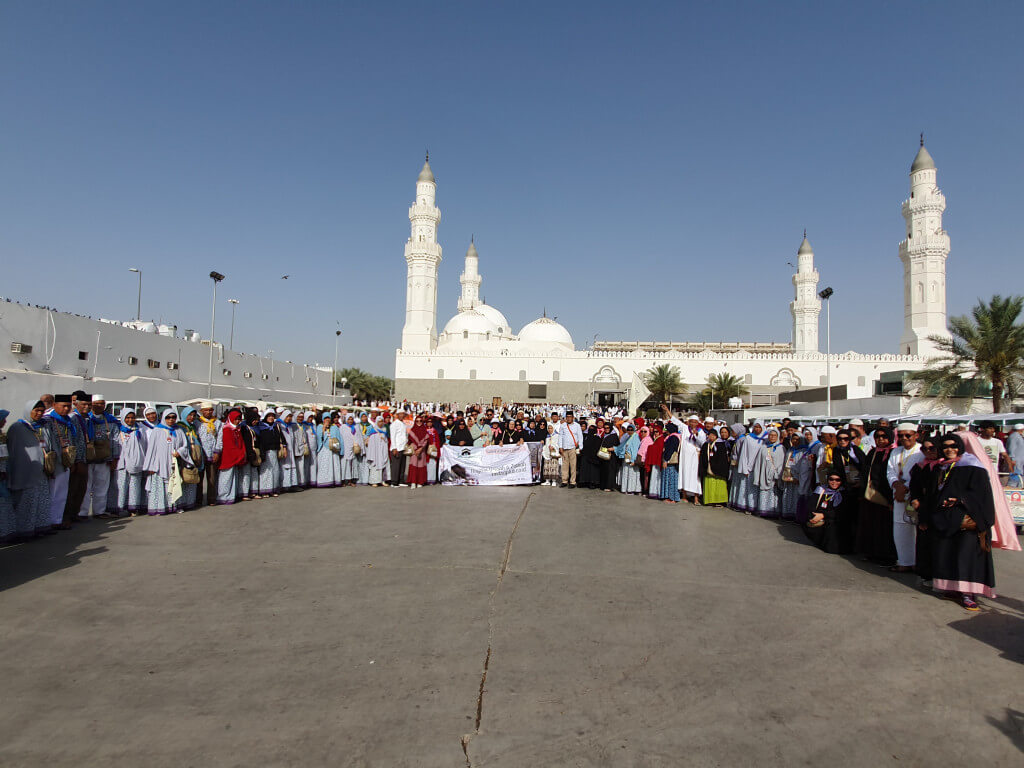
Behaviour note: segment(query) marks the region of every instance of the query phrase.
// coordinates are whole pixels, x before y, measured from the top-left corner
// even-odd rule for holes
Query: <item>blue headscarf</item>
[[[636,459],[640,443],[640,439],[634,428],[632,435],[624,440],[620,440],[619,445],[615,449],[616,456],[620,459],[624,459],[626,451],[629,453],[632,459]]]

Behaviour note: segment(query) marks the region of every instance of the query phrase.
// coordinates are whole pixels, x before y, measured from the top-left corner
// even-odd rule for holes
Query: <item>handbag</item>
[[[353,453],[357,456],[362,454],[362,447],[360,443],[356,442],[353,445]]]
[[[428,445],[428,456],[432,458],[437,458],[437,446],[432,443]]]
[[[51,477],[55,475],[57,464],[57,452],[50,450],[43,450],[43,467],[46,474]]]
[[[338,438],[330,437],[328,441],[328,446],[330,451],[336,454],[340,453],[341,449],[341,443]]]
[[[260,467],[262,463],[261,450],[257,447],[253,447],[254,456],[250,462],[251,466],[256,467]]]
[[[890,507],[891,505],[888,499],[873,487],[875,486],[869,482],[864,495],[865,501],[876,504],[881,506]]]
[[[194,443],[190,445],[190,455],[193,462],[197,465],[202,462],[203,456],[202,449],[200,445]]]
[[[200,475],[199,470],[194,467],[187,466],[182,467],[181,474],[182,483],[192,485],[196,485],[200,483]]]
[[[783,468],[781,475],[781,481],[787,483],[795,482],[796,480],[789,466]]]
[[[677,449],[676,451],[672,453],[666,463],[672,465],[678,464],[679,460],[679,453]]]
[[[109,460],[111,456],[111,445],[109,439],[98,439],[93,442],[94,454],[93,459],[98,462],[104,462]]]
[[[848,488],[859,488],[861,484],[861,474],[860,469],[848,463],[845,468],[845,482]]]
[[[597,452],[596,457],[607,462],[610,458],[610,452],[607,448],[602,446]]]
[[[69,468],[73,466],[75,462],[76,454],[74,446],[68,445],[61,450],[61,463],[65,468]]]
[[[277,455],[280,461],[287,458],[288,454],[287,447],[283,445],[277,450]]]
[[[85,457],[86,461],[90,463],[94,462],[96,459],[96,450],[94,442],[88,440],[86,444]]]
[[[407,444],[403,450],[403,455],[410,456],[414,454],[414,449],[412,445],[407,443]]]

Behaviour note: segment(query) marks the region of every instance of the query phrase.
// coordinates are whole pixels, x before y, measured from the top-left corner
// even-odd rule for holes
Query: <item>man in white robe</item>
[[[911,469],[925,459],[917,441],[917,425],[910,423],[900,423],[897,428],[897,437],[899,445],[890,454],[887,467],[887,479],[893,491],[893,535],[897,553],[897,562],[892,570],[899,572],[910,572],[916,563],[916,538],[917,526],[913,519],[906,517],[907,507],[906,503]]]

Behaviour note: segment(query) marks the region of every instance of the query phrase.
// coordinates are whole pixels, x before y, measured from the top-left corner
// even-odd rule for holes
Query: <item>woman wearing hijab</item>
[[[342,451],[339,456],[340,460],[341,484],[353,486],[357,484],[359,469],[356,460],[362,455],[364,448],[362,433],[357,424],[353,414],[348,414],[342,423],[340,415],[335,422],[341,436],[342,444]]]
[[[939,479],[943,464],[939,451],[941,442],[939,438],[925,435],[920,442],[920,449],[925,459],[910,469],[907,502],[908,513],[911,509],[917,520],[917,528],[915,560],[915,570],[924,581],[932,580],[932,560],[935,541],[935,530],[931,523],[931,514],[937,503]]]
[[[893,492],[887,478],[887,465],[893,445],[893,433],[891,427],[879,427],[874,434],[874,446],[865,460],[866,472],[864,494],[860,502],[857,522],[856,551],[868,559],[883,565],[891,565],[896,562],[897,554],[893,531]]]
[[[261,462],[258,475],[258,492],[259,498],[277,497],[280,493],[282,477],[280,462],[278,452],[285,444],[283,435],[276,421],[276,412],[272,409],[266,409],[261,415],[261,420],[257,426],[256,437],[256,442],[260,452]]]
[[[258,447],[257,432],[260,421],[259,413],[256,408],[248,407],[245,412],[239,431],[246,451],[247,463],[239,467],[239,490],[244,500],[251,500],[258,497],[259,487],[259,467],[262,462],[262,457]]]
[[[427,481],[428,485],[436,484],[438,480],[437,465],[443,438],[443,427],[439,414],[433,414],[435,415],[426,417],[426,422],[429,440],[428,448]]]
[[[298,437],[301,437],[297,426],[294,422],[294,413],[290,410],[285,410],[281,414],[276,424],[279,431],[287,454],[280,459],[281,473],[281,487],[284,492],[294,492],[301,489],[298,485],[297,455],[299,443]]]
[[[720,506],[728,503],[728,489],[727,480],[730,463],[730,447],[727,441],[720,438],[717,430],[711,429],[707,433],[707,439],[699,450],[698,470],[702,483],[702,504],[706,506],[715,505]]]
[[[802,483],[803,479],[801,474],[809,463],[806,444],[803,437],[798,433],[794,433],[785,440],[785,458],[780,480],[781,491],[780,508],[781,519],[785,521],[797,521],[799,503],[803,493]]]
[[[7,444],[7,434],[3,431],[10,412],[5,409],[0,409],[0,543],[5,543],[14,536],[15,522],[14,508],[10,490],[8,486],[8,464],[9,450]]]
[[[843,494],[843,475],[838,469],[832,469],[827,472],[826,485],[817,487],[814,492],[814,504],[807,521],[802,525],[809,540],[826,553],[835,554],[845,554],[849,552],[849,541],[844,539],[845,526],[840,522],[846,508],[846,501]]]
[[[952,431],[941,438],[943,463],[939,474],[935,507],[930,511],[930,524],[935,533],[932,569],[934,590],[947,596],[955,597],[966,610],[978,611],[977,595],[996,598],[991,533],[996,521],[995,502],[986,466],[973,454],[966,452],[964,442],[960,434]]]
[[[316,433],[317,441],[317,463],[316,467],[317,487],[322,488],[336,487],[342,483],[342,455],[345,450],[345,445],[342,430],[348,431],[345,426],[340,427],[333,423],[330,413],[324,415]]]
[[[645,467],[647,475],[647,496],[652,499],[661,499],[661,467],[665,436],[662,425],[658,422],[653,422],[651,436],[652,441],[645,455]]]
[[[753,513],[756,509],[760,490],[753,486],[750,477],[759,456],[763,431],[763,424],[756,420],[751,430],[736,442],[736,464],[734,468],[734,474],[736,489],[736,496],[734,509],[748,513]]]
[[[248,473],[249,467],[248,457],[242,433],[242,414],[238,408],[232,408],[225,416],[222,429],[218,431],[214,452],[220,456],[217,491],[217,504],[226,505],[235,503],[241,497],[241,480],[243,473]]]
[[[60,529],[64,524],[51,525],[49,480],[44,470],[44,451],[49,450],[43,421],[45,408],[42,402],[33,400],[26,403],[22,417],[7,429],[6,487],[10,494],[11,514],[6,540],[11,543],[25,541],[41,534],[43,528],[48,531]]]
[[[661,498],[667,503],[678,503],[680,499],[679,490],[679,462],[681,442],[678,433],[678,425],[674,422],[670,422],[665,426],[666,432],[662,452],[661,475]]]
[[[600,450],[608,456],[603,460],[599,454],[598,459],[598,469],[600,481],[600,486],[603,492],[610,492],[614,490],[619,468],[619,460],[616,453],[616,449],[620,444],[620,439],[616,430],[612,427],[608,427],[601,438]]]
[[[543,482],[542,484],[555,487],[559,485],[561,476],[561,453],[558,436],[554,424],[548,424],[546,428],[547,434],[544,444]]]
[[[780,430],[773,426],[765,430],[766,438],[760,446],[755,462],[749,476],[749,487],[756,492],[756,500],[751,513],[766,518],[779,518],[779,501],[778,482],[782,474],[785,458],[785,449],[780,440]]]
[[[578,462],[577,488],[600,488],[600,469],[598,465],[601,460],[597,456],[602,440],[603,435],[599,434],[598,428],[595,424],[591,424],[586,429]]]
[[[418,414],[414,417],[413,426],[408,430],[407,445],[412,449],[412,453],[408,457],[408,472],[407,479],[411,488],[418,488],[427,484],[427,470],[429,437],[427,428],[423,425],[423,416]]]
[[[147,448],[143,469],[147,474],[146,486],[147,494],[147,513],[151,516],[165,515],[181,510],[182,493],[178,464],[179,460],[190,466],[194,466],[188,448],[184,433],[176,428],[177,414],[174,409],[168,408],[163,412],[159,426],[153,429],[147,437]]]
[[[295,450],[293,454],[293,462],[295,466],[295,488],[301,490],[310,487],[310,458],[315,452],[315,432],[312,433],[314,443],[311,449],[309,442],[310,429],[307,428],[306,419],[306,412],[299,410],[294,414],[294,436]]]
[[[366,451],[369,434],[375,429],[369,422],[369,414],[365,412],[359,413],[359,421],[356,426],[358,432],[357,436],[360,450],[356,457],[357,480],[358,484],[363,485],[368,484],[368,469]]]
[[[366,453],[367,483],[372,487],[379,487],[388,480],[390,463],[389,458],[389,444],[382,417],[378,417],[376,424],[370,426],[366,436]]]
[[[473,438],[464,418],[459,418],[456,422],[449,439],[449,445],[458,446],[473,446]]]
[[[120,454],[116,470],[115,483],[117,490],[117,501],[115,507],[118,514],[136,516],[145,512],[146,497],[145,486],[146,475],[144,469],[146,450],[145,435],[138,425],[135,410],[125,407],[120,413],[120,422],[118,439],[120,443]]]
[[[640,468],[643,461],[640,455],[640,448],[641,438],[636,432],[636,426],[630,422],[626,426],[626,433],[624,438],[615,449],[616,455],[620,465],[619,484],[621,493],[638,494],[642,492],[642,476]]]
[[[160,422],[156,408],[151,405],[146,405],[143,410],[143,419],[138,423],[141,430],[146,434],[151,430],[157,428]]]
[[[745,438],[746,430],[744,425],[737,423],[731,426],[732,436],[730,451],[729,498],[728,506],[733,509],[739,509],[740,501],[742,498],[739,494],[741,484],[737,468],[738,464],[738,458],[741,445]]]
[[[188,451],[194,466],[198,469],[202,478],[204,465],[203,460],[204,454],[199,436],[195,428],[199,415],[195,409],[189,406],[184,408],[176,425],[185,438]],[[198,484],[182,482],[182,496],[180,508],[187,511],[195,509],[198,505],[197,498]]]
[[[646,461],[648,452],[653,443],[651,436],[650,426],[644,424],[639,427],[639,437],[640,441],[638,446],[636,463],[637,469],[640,475],[641,489],[641,495],[647,495],[649,477],[647,463]]]

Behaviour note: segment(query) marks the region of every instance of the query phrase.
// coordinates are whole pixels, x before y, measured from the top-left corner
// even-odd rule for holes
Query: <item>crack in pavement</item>
[[[537,492],[531,492],[525,501],[521,510],[506,541],[501,560],[494,589],[490,593],[488,601],[488,639],[481,677],[476,707],[475,726],[473,732],[461,736],[461,745],[465,758],[467,768],[472,768],[472,762],[469,753],[470,743],[474,737],[480,733],[486,681],[492,654],[492,645],[494,633],[495,598],[502,584],[504,576],[508,569],[513,540],[529,504]]]

